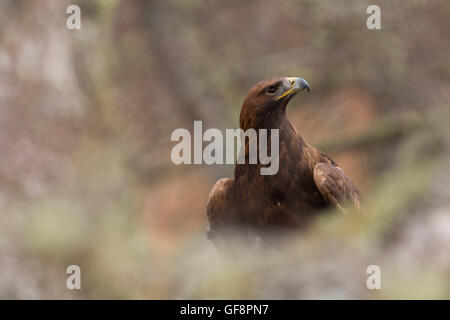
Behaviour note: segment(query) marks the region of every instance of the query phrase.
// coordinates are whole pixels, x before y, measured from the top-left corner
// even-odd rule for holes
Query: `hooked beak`
[[[278,97],[278,100],[285,97],[289,95],[293,95],[305,89],[309,92],[310,92],[310,88],[308,83],[307,82],[307,81],[302,78],[294,77],[287,77],[286,79],[289,83],[291,87],[292,88],[287,89],[283,94]]]

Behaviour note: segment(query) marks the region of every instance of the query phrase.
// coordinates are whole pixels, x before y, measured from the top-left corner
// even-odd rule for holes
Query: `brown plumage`
[[[279,169],[276,175],[260,175],[261,164],[235,164],[234,179],[224,178],[216,182],[210,193],[207,206],[208,225],[208,237],[213,240],[225,234],[228,229],[235,229],[244,234],[248,232],[262,238],[267,232],[280,229],[305,226],[311,219],[324,209],[336,207],[344,211],[344,202],[349,201],[359,211],[361,198],[357,189],[341,168],[328,156],[310,145],[299,135],[286,116],[286,107],[291,98],[297,93],[305,89],[310,90],[306,81],[300,78],[274,78],[257,83],[248,93],[243,103],[240,116],[240,129],[279,129]],[[246,158],[248,155],[248,145],[246,145]]]

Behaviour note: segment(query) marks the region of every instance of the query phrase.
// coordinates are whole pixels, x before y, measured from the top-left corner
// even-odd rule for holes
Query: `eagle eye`
[[[270,95],[274,95],[276,92],[277,91],[275,86],[270,86],[266,89],[266,93]]]

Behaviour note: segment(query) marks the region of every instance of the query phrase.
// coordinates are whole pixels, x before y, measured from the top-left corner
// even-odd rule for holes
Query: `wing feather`
[[[218,231],[222,226],[228,222],[231,215],[231,210],[230,205],[232,202],[232,189],[234,184],[234,180],[229,178],[224,178],[217,181],[214,185],[210,192],[208,199],[207,208],[207,215],[209,224],[207,228],[207,236],[210,240],[214,239],[217,235]]]
[[[313,173],[314,181],[317,187],[327,203],[335,206],[345,212],[344,205],[347,202],[352,202],[357,211],[361,211],[361,207],[362,197],[354,184],[341,168],[328,163],[320,162],[315,165]]]

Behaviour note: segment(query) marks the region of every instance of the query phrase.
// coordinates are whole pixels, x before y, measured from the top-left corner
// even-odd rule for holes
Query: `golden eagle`
[[[336,207],[345,211],[344,202],[349,201],[360,211],[361,196],[354,184],[337,164],[326,154],[309,145],[298,133],[286,116],[286,107],[290,100],[299,92],[304,90],[311,91],[308,84],[303,78],[287,77],[267,79],[258,83],[249,91],[243,103],[240,115],[240,128],[244,130],[253,129],[279,129],[279,169],[276,175],[260,175],[260,169],[265,165],[258,162],[254,164],[235,164],[234,179],[224,178],[217,181],[210,192],[207,207],[208,226],[207,235],[213,241],[231,229],[261,237],[273,230],[295,227],[302,227],[322,210],[332,207]],[[248,153],[247,143],[245,147],[246,157]]]

